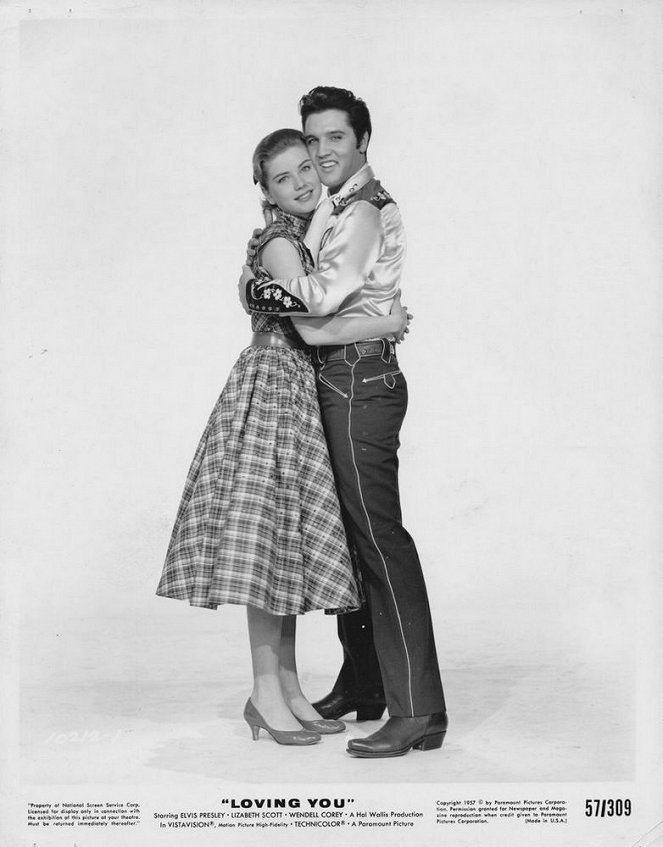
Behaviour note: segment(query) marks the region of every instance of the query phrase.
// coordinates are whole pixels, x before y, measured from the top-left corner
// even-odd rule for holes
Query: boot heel
[[[413,745],[414,748],[423,751],[441,748],[445,736],[445,732],[436,733],[424,736],[420,741]]]
[[[385,710],[385,706],[377,705],[379,706],[366,706],[358,707],[356,711],[356,721],[378,720],[381,718]]]

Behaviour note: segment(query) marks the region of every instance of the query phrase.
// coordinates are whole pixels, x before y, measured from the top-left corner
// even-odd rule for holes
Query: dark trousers
[[[345,345],[340,359],[328,355],[333,348],[319,348],[314,357],[322,416],[350,548],[355,550],[368,608],[338,617],[338,630],[345,657],[334,689],[372,702],[384,693],[390,716],[425,715],[445,710],[426,587],[414,541],[402,525],[398,480],[399,433],[407,407],[407,385],[390,342],[382,341],[382,353],[365,355],[376,346],[366,343]]]

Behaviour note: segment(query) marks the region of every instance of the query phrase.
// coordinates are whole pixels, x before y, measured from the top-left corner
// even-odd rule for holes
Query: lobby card
[[[660,342],[661,4],[634,0],[339,2],[51,2],[0,5],[4,443],[3,506],[3,843],[39,847],[162,845],[462,845],[651,847],[662,840],[660,705]],[[278,127],[299,126],[298,99],[317,84],[348,88],[367,101],[373,124],[367,159],[400,208],[409,242],[401,295],[414,320],[397,354],[409,385],[409,411],[401,434],[400,473],[403,520],[417,543],[427,584],[450,723],[442,748],[371,760],[348,755],[346,740],[375,732],[383,722],[346,716],[347,731],[307,750],[288,750],[262,732],[255,743],[241,713],[252,684],[244,608],[201,610],[154,595],[190,456],[215,399],[251,332],[236,291],[248,239],[262,219],[250,158],[258,139]],[[312,700],[328,693],[342,660],[332,617],[311,613],[298,623],[298,667]]]

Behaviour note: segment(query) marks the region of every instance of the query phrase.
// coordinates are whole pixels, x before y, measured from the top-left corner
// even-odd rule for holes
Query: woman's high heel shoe
[[[293,745],[302,746],[315,744],[321,740],[321,735],[317,732],[310,731],[306,729],[290,731],[277,730],[270,727],[262,717],[249,698],[245,706],[244,713],[244,717],[252,732],[253,741],[258,740],[259,732],[261,728],[267,731],[277,743],[284,745]]]
[[[320,718],[312,720],[305,720],[297,717],[297,719],[305,729],[322,735],[327,734],[333,734],[342,732],[346,730],[346,726],[344,722],[339,720],[326,719]]]

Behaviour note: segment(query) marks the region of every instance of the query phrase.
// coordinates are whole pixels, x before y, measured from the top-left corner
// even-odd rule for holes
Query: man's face
[[[329,188],[332,194],[336,191],[365,164],[366,158],[365,153],[368,142],[368,133],[358,143],[345,111],[331,109],[322,112],[311,114],[306,120],[304,127],[304,134],[309,153],[323,184]]]

